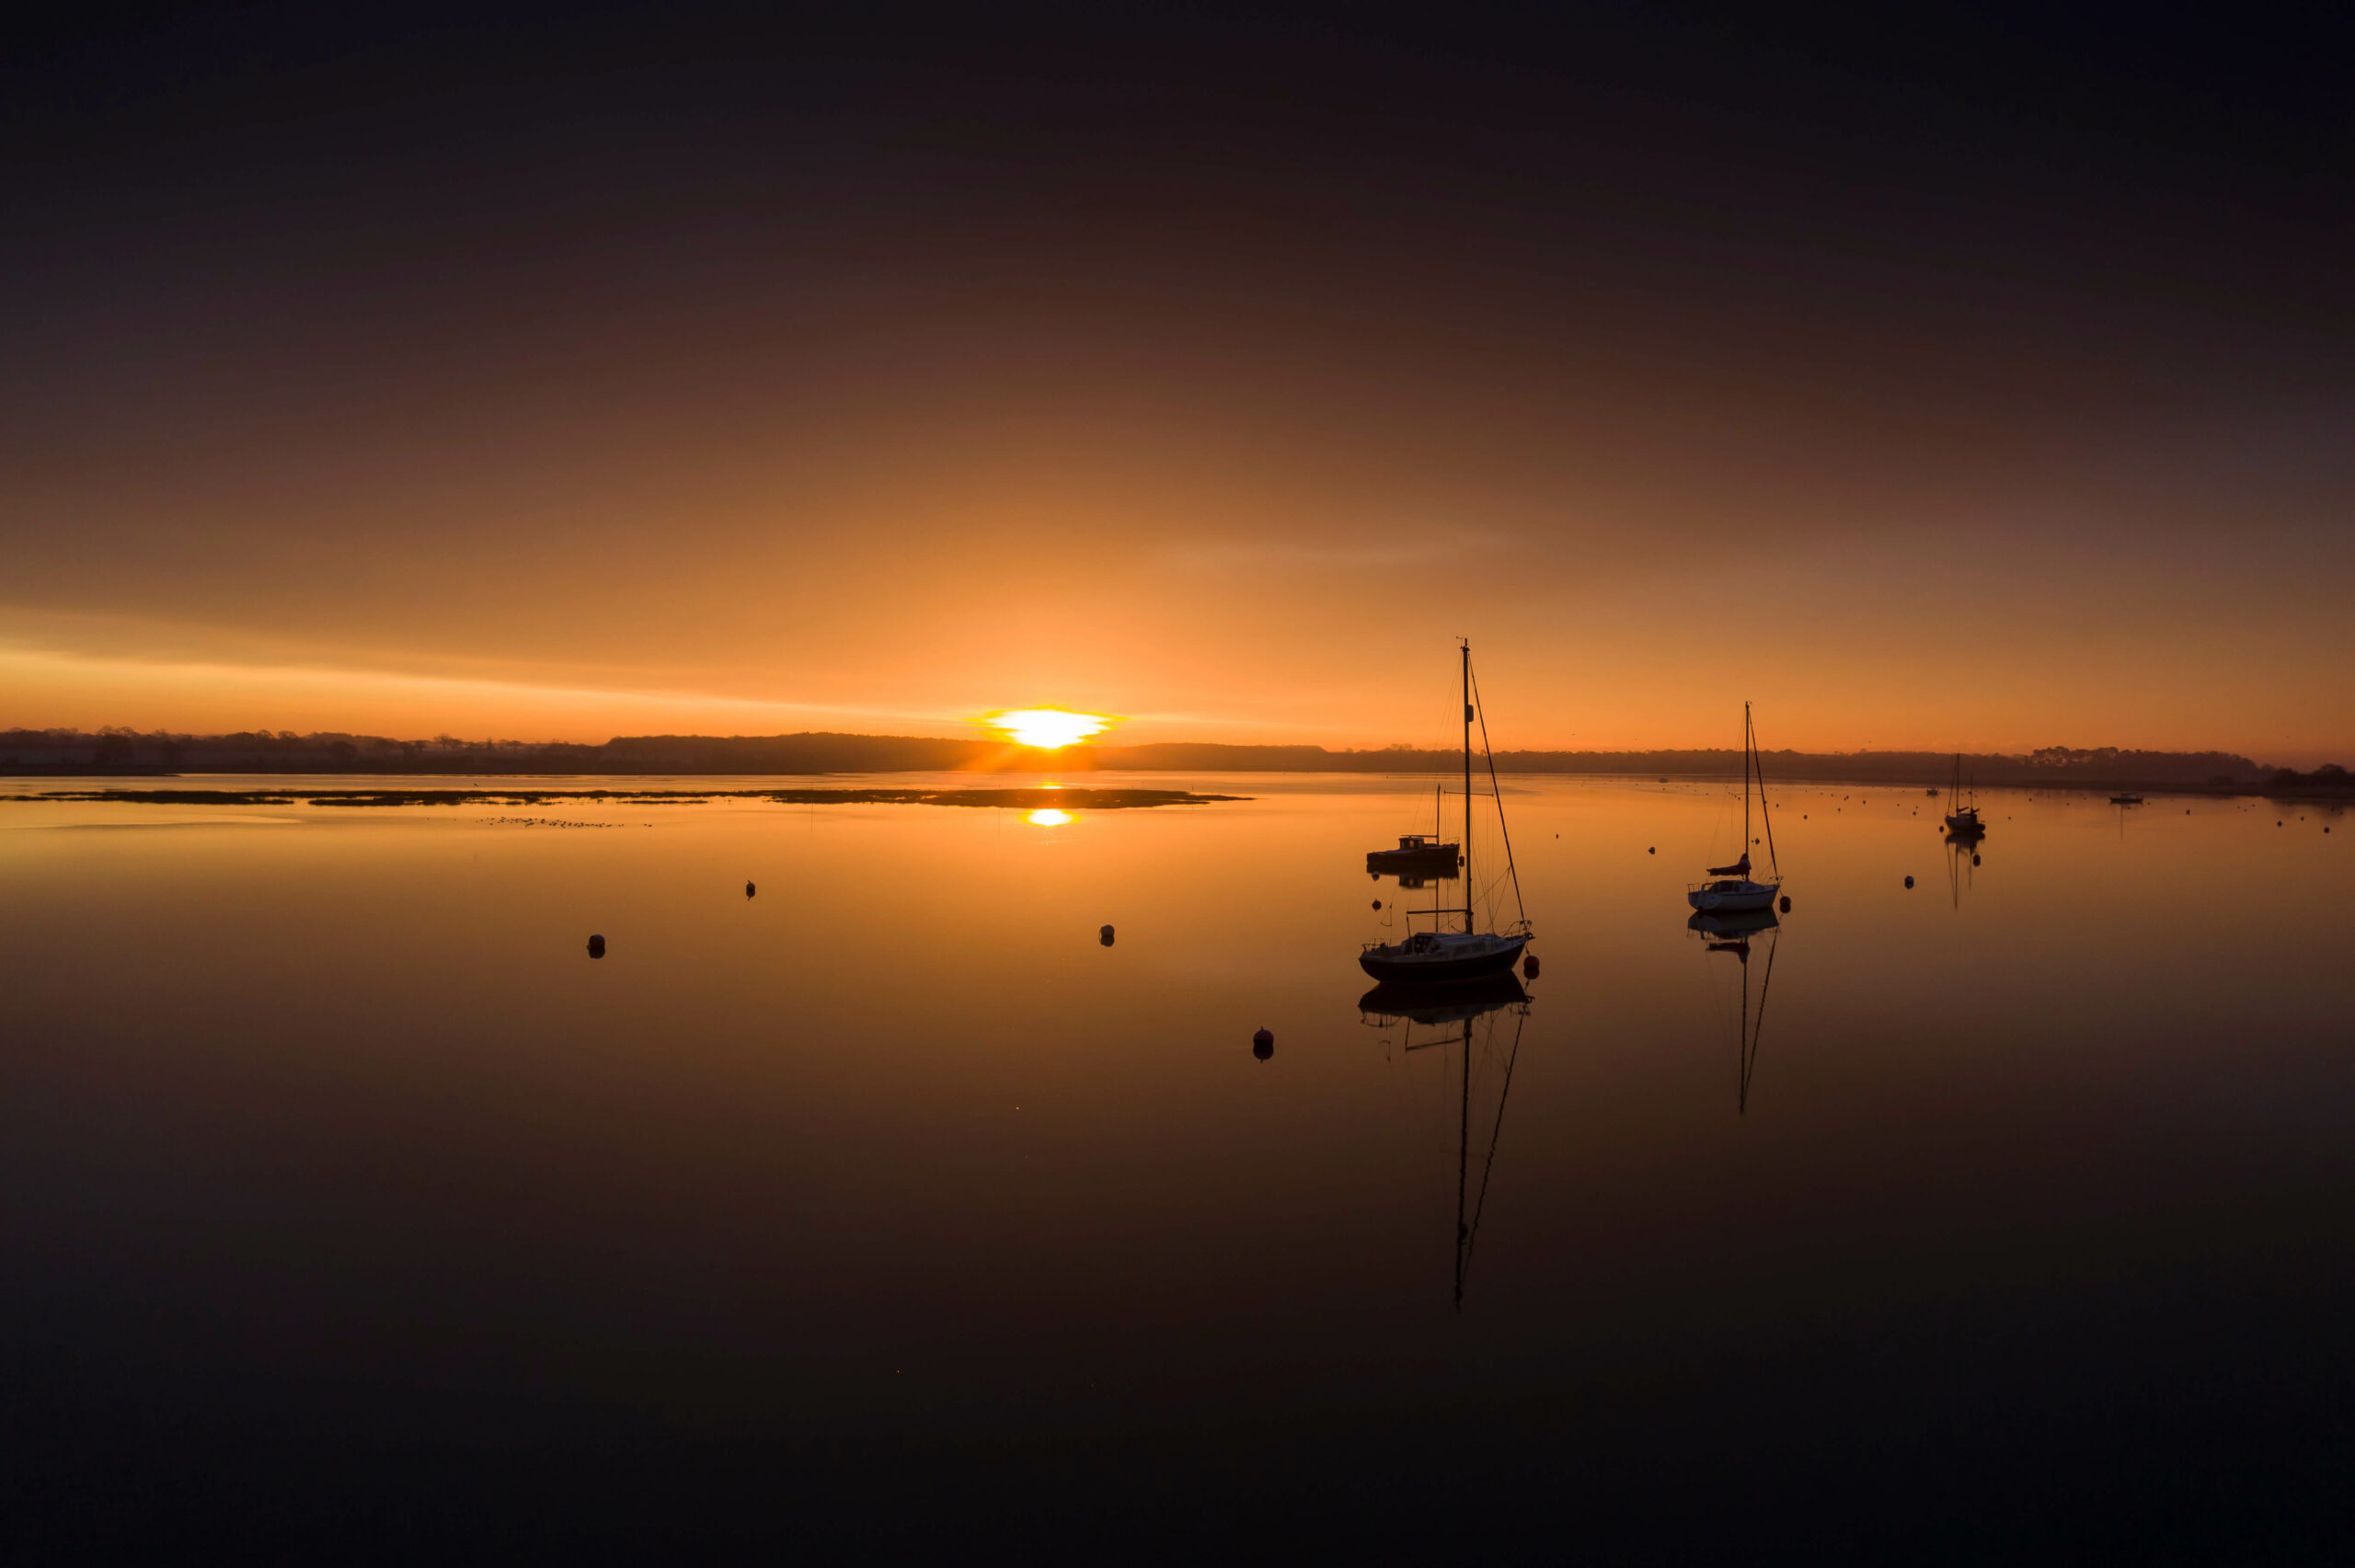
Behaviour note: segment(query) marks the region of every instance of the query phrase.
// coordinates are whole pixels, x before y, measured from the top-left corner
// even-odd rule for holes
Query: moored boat
[[[1744,752],[1742,852],[1731,864],[1706,868],[1710,881],[1689,885],[1688,900],[1694,910],[1705,912],[1741,912],[1770,909],[1781,890],[1778,864],[1767,880],[1755,879],[1747,849],[1751,840],[1751,786],[1753,776],[1757,779],[1759,812],[1772,864],[1775,858],[1773,837],[1758,759],[1750,704],[1744,703]]]
[[[1971,795],[1971,803],[1959,805],[1945,815],[1945,823],[1951,834],[1959,837],[1982,837],[1986,830],[1975,806],[1975,790]],[[1955,761],[1955,778],[1950,798],[1960,802],[1964,796],[1964,783],[1961,753],[1957,753]]]
[[[1373,874],[1452,874],[1459,862],[1459,847],[1428,835],[1403,835],[1396,849],[1367,852],[1366,869]]]
[[[1525,914],[1502,930],[1480,930],[1476,883],[1472,876],[1473,813],[1471,728],[1477,710],[1467,642],[1461,648],[1465,814],[1463,838],[1456,860],[1465,898],[1461,910],[1434,908],[1427,911],[1404,910],[1410,923],[1415,914],[1429,914],[1435,929],[1413,931],[1397,942],[1365,944],[1359,960],[1365,974],[1384,984],[1425,985],[1463,983],[1510,972],[1534,937]],[[1489,770],[1516,906],[1520,898],[1517,876],[1511,858],[1509,833],[1503,833],[1503,807],[1491,755]],[[1464,924],[1459,932],[1435,928],[1460,913]],[[1483,716],[1484,753],[1488,751]]]

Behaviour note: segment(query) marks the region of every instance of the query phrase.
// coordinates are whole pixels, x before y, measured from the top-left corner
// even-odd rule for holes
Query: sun
[[[1108,729],[1111,724],[1110,716],[1048,707],[1002,711],[986,715],[984,721],[1021,745],[1044,750],[1057,750]]]

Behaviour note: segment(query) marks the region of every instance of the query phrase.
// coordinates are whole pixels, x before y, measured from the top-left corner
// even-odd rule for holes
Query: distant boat
[[[1371,875],[1453,876],[1460,860],[1460,848],[1454,843],[1443,841],[1439,830],[1430,835],[1402,835],[1396,849],[1367,852],[1366,867]],[[1440,792],[1435,785],[1435,819],[1439,812]]]
[[[1707,869],[1711,881],[1690,885],[1687,900],[1696,911],[1720,913],[1767,910],[1774,902],[1781,887],[1757,754],[1750,704],[1744,704],[1744,754],[1742,850],[1733,864]],[[1771,880],[1753,880],[1748,849],[1751,840],[1751,785],[1753,775],[1758,778],[1759,814],[1763,826],[1773,872]]]
[[[1440,841],[1432,836],[1407,835],[1400,838],[1397,849],[1367,852],[1366,867],[1373,874],[1452,875],[1459,863],[1460,852],[1457,844]]]
[[[1471,875],[1472,814],[1472,766],[1471,728],[1476,713],[1467,640],[1461,648],[1465,818],[1459,862],[1465,903],[1460,911],[1435,907],[1428,911],[1406,911],[1410,923],[1415,913],[1427,912],[1432,917],[1432,930],[1412,932],[1397,944],[1365,944],[1359,959],[1363,971],[1376,981],[1422,985],[1475,980],[1510,971],[1534,936],[1524,913],[1505,931],[1479,930],[1476,881]],[[1501,832],[1504,821],[1500,790],[1497,787],[1492,756],[1488,755],[1485,745]],[[1507,864],[1518,907],[1520,895],[1507,832],[1504,838]],[[1462,931],[1438,930],[1442,921],[1461,912]]]
[[[2142,795],[2131,793],[2121,793],[2111,795],[2110,803],[2122,806],[2138,806],[2145,803]]]
[[[1986,830],[1975,806],[1975,789],[1971,795],[1972,804],[1959,805],[1946,815],[1945,822],[1951,833],[1959,836],[1973,837],[1983,836]],[[1950,797],[1957,802],[1963,800],[1964,785],[1961,753],[1955,757],[1955,777]]]

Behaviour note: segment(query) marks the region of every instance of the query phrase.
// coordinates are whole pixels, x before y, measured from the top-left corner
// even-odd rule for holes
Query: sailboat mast
[[[1739,859],[1746,860],[1752,836],[1750,830],[1750,787],[1752,756],[1751,704],[1745,701],[1744,772],[1744,823]]]
[[[1463,756],[1465,800],[1465,820],[1462,853],[1464,883],[1465,889],[1465,932],[1470,934],[1475,929],[1472,864],[1472,814],[1470,735],[1473,717],[1469,668],[1468,638],[1462,642]]]

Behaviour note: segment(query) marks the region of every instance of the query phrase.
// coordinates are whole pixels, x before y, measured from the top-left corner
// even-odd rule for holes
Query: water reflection
[[[1768,910],[1730,913],[1696,912],[1688,921],[1688,930],[1702,935],[1706,952],[1732,954],[1739,963],[1741,992],[1738,1042],[1739,1049],[1738,1115],[1746,1116],[1747,1096],[1753,1076],[1780,933],[1779,918]],[[1754,1016],[1751,1006],[1750,963],[1755,939],[1764,937],[1765,954]]]
[[[1534,1001],[1518,979],[1509,973],[1469,983],[1442,986],[1416,986],[1384,981],[1367,992],[1359,1001],[1361,1022],[1384,1032],[1400,1030],[1400,1053],[1459,1047],[1456,1191],[1453,1288],[1454,1308],[1461,1310],[1488,1191],[1500,1145],[1501,1130],[1521,1042]],[[1481,1176],[1476,1190],[1469,1180],[1469,1152],[1473,1144],[1474,1059],[1476,1052],[1492,1068],[1498,1057],[1498,1027],[1507,1011],[1514,1017],[1511,1039],[1503,1052],[1494,1116],[1488,1127]],[[1418,1026],[1439,1033],[1419,1040],[1414,1036]]]
[[[1945,844],[1950,888],[1950,903],[1959,910],[1960,895],[1970,887],[1975,879],[1975,871],[1982,862],[1981,845],[1984,841],[1977,835],[1956,835],[1948,838]]]

